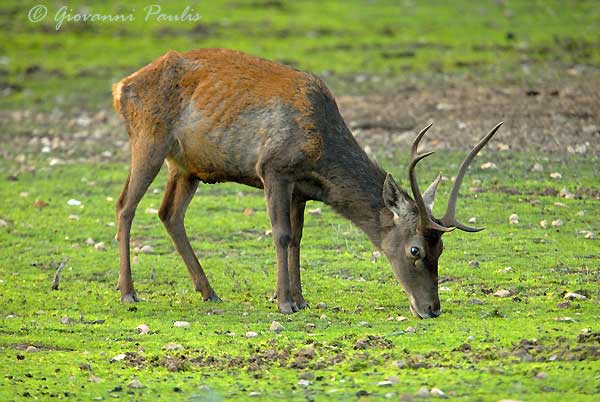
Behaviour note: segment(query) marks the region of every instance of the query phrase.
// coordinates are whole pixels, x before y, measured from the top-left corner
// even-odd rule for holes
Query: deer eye
[[[410,254],[414,257],[419,257],[421,253],[419,248],[415,246],[412,246],[410,249]]]

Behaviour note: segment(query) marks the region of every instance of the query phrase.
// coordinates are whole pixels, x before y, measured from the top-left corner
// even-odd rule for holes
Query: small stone
[[[573,300],[586,300],[587,298],[586,296],[578,293],[573,292],[569,292],[564,295],[564,299]]]
[[[422,387],[418,390],[417,395],[417,396],[423,398],[427,398],[430,396],[430,392],[428,388],[426,387]]]
[[[394,384],[391,381],[385,380],[383,381],[378,382],[377,386],[382,387],[390,387]]]
[[[594,240],[596,237],[595,233],[590,231],[587,231],[587,232],[584,237],[586,239],[590,240]]]
[[[94,245],[95,250],[100,251],[106,251],[106,247],[104,243],[105,242],[99,242]]]
[[[76,221],[80,219],[80,216],[75,214],[70,214],[68,217],[68,219],[72,221]]]
[[[474,341],[475,339],[475,337],[471,335],[472,336],[467,337],[467,341],[470,342]]]
[[[583,217],[585,215],[585,211],[583,210],[579,210],[581,211],[578,211],[576,215],[580,217]]]
[[[49,160],[49,166],[53,166],[64,165],[65,163],[65,161],[59,158],[53,158]]]
[[[0,219],[0,227],[6,227],[8,226],[8,222],[2,219]]]
[[[315,216],[319,216],[322,215],[322,209],[320,208],[315,208],[313,209],[308,209],[308,213],[311,215]]]
[[[560,219],[556,219],[551,222],[551,225],[554,227],[558,227],[563,226],[564,222]]]
[[[26,348],[26,352],[38,352],[39,350],[40,349],[35,346],[31,345]]]
[[[360,320],[359,325],[363,327],[369,327],[370,329],[371,325],[369,322],[365,321],[361,321]]]
[[[307,330],[310,331],[314,330],[316,327],[317,326],[313,323],[307,323],[306,326]]]
[[[558,317],[557,316],[556,321],[563,322],[575,322],[575,321],[572,317],[568,317],[564,316],[566,317]]]
[[[554,202],[553,204],[554,206],[563,208],[567,207],[567,205],[561,202]]]
[[[381,252],[377,251],[374,251],[372,254],[372,258],[371,262],[376,262],[380,259],[382,255]]]
[[[96,242],[95,240],[91,238],[87,238],[85,241],[86,246],[87,245],[93,246],[97,243]]]
[[[127,384],[127,387],[137,389],[142,388],[145,386],[137,379],[133,379],[132,381]]]
[[[185,321],[175,321],[173,324],[174,327],[183,328],[188,328],[190,327],[190,323]]]
[[[554,173],[550,173],[550,177],[553,179],[558,180],[562,178],[562,177],[561,173],[557,172],[552,172]]]
[[[497,169],[497,165],[495,163],[491,162],[487,162],[483,164],[479,167],[483,170],[493,169]]]
[[[475,224],[477,223],[477,219],[476,217],[472,217],[468,219],[468,223],[471,224]]]
[[[474,268],[479,268],[480,266],[480,265],[479,261],[473,260],[472,260],[468,262],[469,267]]]
[[[536,163],[532,166],[531,171],[534,172],[543,172],[544,168],[543,167],[540,163]]]
[[[301,379],[298,381],[298,385],[302,387],[308,387],[306,386],[310,385],[310,381],[305,379]]]
[[[435,387],[431,389],[430,394],[431,395],[439,398],[446,399],[447,397],[445,393],[441,390],[439,388],[435,388]]]
[[[261,392],[253,391],[248,394],[249,397],[257,397],[261,396]]]
[[[144,324],[141,324],[136,327],[136,328],[141,335],[149,334],[150,333],[150,329],[148,325]]]
[[[270,328],[270,331],[277,333],[278,333],[282,332],[285,328],[277,321],[272,321]]]
[[[179,344],[171,342],[166,344],[165,344],[162,349],[164,350],[171,351],[179,350],[183,350],[185,348],[180,344]]]
[[[540,380],[545,379],[547,378],[547,374],[545,372],[541,372],[537,374],[536,373],[535,379],[536,379]]]
[[[405,360],[397,360],[392,362],[392,366],[396,367],[397,368],[402,369],[407,367],[407,364]]]
[[[318,309],[326,310],[327,308],[327,304],[323,302],[320,302],[318,303],[314,306]]]
[[[469,302],[469,304],[479,305],[483,305],[484,304],[482,300],[478,299],[470,299]]]
[[[81,201],[74,199],[70,199],[67,201],[67,205],[72,206],[79,206],[83,203]]]
[[[144,246],[140,248],[140,252],[146,254],[151,254],[154,250],[152,246],[148,245],[144,245]]]
[[[61,321],[62,324],[71,324],[75,322],[75,320],[69,317],[65,316],[66,317],[62,317],[60,321]]]
[[[254,331],[247,331],[245,335],[245,337],[251,339],[249,338],[254,338],[258,337],[258,333]]]
[[[399,377],[395,375],[392,375],[388,377],[387,376],[386,380],[394,385],[399,383],[400,382],[400,378]]]
[[[541,220],[539,223],[540,227],[544,229],[546,229],[548,226],[548,221],[546,220]]]
[[[406,332],[412,334],[416,333],[416,329],[414,327],[410,326],[406,328]]]
[[[99,383],[102,381],[101,378],[98,377],[94,375],[90,375],[89,379],[88,377],[88,382]]]
[[[146,214],[157,214],[158,212],[159,211],[155,208],[147,208],[145,211]]]
[[[519,218],[517,214],[514,213],[510,215],[508,220],[509,222],[509,224],[518,224],[519,222]]]
[[[300,374],[299,378],[304,380],[308,380],[310,381],[315,379],[315,377],[314,373],[310,372],[305,372],[301,374]]]
[[[493,296],[503,298],[509,297],[513,295],[513,294],[510,290],[500,289],[493,294]]]
[[[120,354],[119,354],[110,359],[111,364],[113,362],[124,360],[126,358],[126,354],[122,353]]]
[[[498,270],[497,272],[502,273],[508,273],[512,271],[513,270],[512,267],[508,266],[510,267],[506,267]]]

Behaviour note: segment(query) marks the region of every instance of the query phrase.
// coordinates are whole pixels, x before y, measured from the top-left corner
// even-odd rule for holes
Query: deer
[[[158,215],[188,270],[195,289],[205,301],[220,301],[191,246],[184,224],[186,210],[200,183],[236,182],[263,190],[271,226],[276,258],[276,299],[278,310],[284,314],[296,313],[308,306],[302,291],[300,268],[300,249],[306,201],[322,201],[358,227],[388,260],[394,275],[407,296],[411,313],[417,318],[433,318],[442,314],[438,290],[438,261],[443,250],[442,235],[455,229],[476,233],[484,228],[469,227],[457,221],[455,213],[460,186],[472,160],[494,135],[502,123],[495,126],[472,150],[461,164],[450,194],[445,215],[438,220],[432,213],[436,191],[442,177],[441,172],[424,193],[420,191],[415,172],[416,164],[434,152],[419,153],[418,146],[431,124],[421,130],[412,144],[408,172],[412,197],[363,150],[345,123],[332,94],[322,79],[312,74],[234,50],[218,49],[201,49],[184,52],[171,51],[113,85],[114,108],[122,116],[129,135],[131,160],[128,175],[116,205],[118,247],[120,256],[118,286],[122,303],[139,301],[133,283],[130,261],[130,232],[137,205],[167,160],[168,180]]]

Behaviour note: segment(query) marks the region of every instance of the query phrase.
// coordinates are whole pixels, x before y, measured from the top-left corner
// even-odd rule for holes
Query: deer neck
[[[387,221],[391,221],[392,214],[386,208],[382,197],[383,187],[386,173],[361,150],[345,158],[337,156],[337,160],[328,171],[326,179],[326,197],[324,202],[334,208],[337,212],[351,221],[365,233],[377,248],[381,248],[382,237],[385,231]]]

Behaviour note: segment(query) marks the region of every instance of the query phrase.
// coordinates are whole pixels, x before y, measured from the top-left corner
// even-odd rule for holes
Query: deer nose
[[[431,318],[435,318],[437,317],[441,314],[441,310],[442,309],[438,308],[434,310],[430,305],[428,308],[428,314]]]

